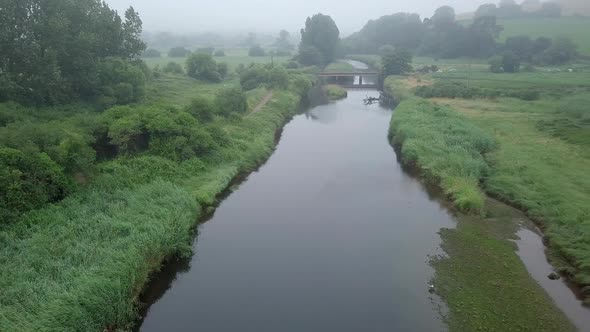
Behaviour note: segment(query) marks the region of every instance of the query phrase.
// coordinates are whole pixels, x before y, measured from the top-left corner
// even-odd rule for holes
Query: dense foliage
[[[225,74],[227,74],[227,67],[221,68],[224,75],[220,74],[220,68],[216,62],[210,54],[199,53],[195,53],[188,57],[186,61],[186,71],[187,75],[196,79],[212,82],[220,82]]]
[[[450,109],[438,106],[427,101],[418,99],[408,99],[400,104],[397,108],[391,124],[391,137],[394,144],[401,147],[403,162],[417,166],[426,179],[440,185],[460,209],[480,213],[484,213],[484,194],[479,188],[479,181],[490,173],[490,168],[485,159],[486,154],[492,151],[497,147],[497,143],[491,135],[470,123],[463,117],[455,113]]]
[[[38,0],[4,1],[0,15],[0,101],[15,100],[25,103],[54,104],[75,100],[80,97],[90,99],[105,94],[103,90],[112,88],[111,83],[132,84],[126,79],[113,78],[117,73],[107,73],[109,82],[104,85],[105,71],[110,66],[108,58],[116,57],[125,61],[136,58],[144,52],[145,44],[141,41],[142,21],[132,7],[126,11],[124,20],[104,2],[97,0],[74,1],[64,0],[46,1]],[[121,94],[128,94],[129,86],[120,86]]]
[[[299,48],[298,61],[305,65],[314,65],[323,66],[332,62],[335,58],[339,46],[340,40],[339,36],[340,32],[336,24],[330,16],[321,14],[317,14],[306,20],[305,28],[301,30],[302,39]]]

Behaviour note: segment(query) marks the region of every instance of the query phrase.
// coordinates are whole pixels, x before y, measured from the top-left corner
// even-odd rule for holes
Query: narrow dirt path
[[[267,94],[254,109],[251,113],[252,114],[254,114],[260,111],[272,98],[274,94],[274,92],[273,91],[269,91]]]

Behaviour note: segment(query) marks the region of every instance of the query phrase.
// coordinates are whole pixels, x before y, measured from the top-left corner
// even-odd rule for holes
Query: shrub
[[[237,87],[231,87],[223,90],[217,95],[216,99],[216,103],[219,109],[219,113],[225,116],[229,116],[234,113],[246,113],[248,109],[247,98],[242,89]]]
[[[511,73],[518,72],[520,68],[520,60],[518,56],[514,53],[512,52],[505,52],[502,56],[502,67],[505,73],[506,72]]]
[[[186,108],[186,112],[190,114],[197,119],[202,122],[209,122],[213,120],[216,112],[215,107],[212,102],[205,98],[201,97],[197,97],[191,101],[190,105]]]
[[[268,77],[268,83],[269,87],[277,89],[287,89],[289,82],[289,76],[287,71],[284,67],[280,66],[276,66],[269,70]]]
[[[222,77],[219,72],[217,64],[211,55],[207,54],[192,54],[186,61],[186,67],[187,75],[196,79],[212,82],[216,83],[221,81]]]
[[[28,154],[18,150],[6,148],[0,148],[0,218],[4,223],[12,221],[22,213],[42,206],[47,203],[56,202],[64,198],[71,189],[71,183],[57,164],[45,153],[35,154]]]
[[[501,73],[504,71],[503,68],[503,60],[501,56],[495,56],[491,58],[489,62],[490,66],[490,71],[493,73]]]
[[[248,91],[255,89],[261,85],[268,82],[269,73],[264,65],[252,65],[248,68],[245,68],[240,74],[240,83],[244,90]]]

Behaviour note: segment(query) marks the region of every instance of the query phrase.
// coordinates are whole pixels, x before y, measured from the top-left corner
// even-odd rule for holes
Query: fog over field
[[[377,18],[385,14],[390,14],[398,12],[407,12],[418,13],[423,17],[430,17],[436,8],[445,5],[453,6],[457,13],[472,12],[476,10],[478,6],[489,1],[481,0],[417,0],[413,1],[395,0],[368,0],[356,2],[351,1],[329,0],[304,1],[292,0],[254,0],[250,1],[236,0],[205,1],[181,0],[171,1],[151,0],[106,0],[110,5],[121,12],[132,5],[140,14],[143,20],[145,31],[173,31],[177,32],[220,31],[230,32],[247,30],[261,32],[272,32],[281,29],[286,29],[290,31],[298,31],[304,23],[304,18],[319,12],[332,16],[343,34],[347,35],[360,29],[368,20]]]

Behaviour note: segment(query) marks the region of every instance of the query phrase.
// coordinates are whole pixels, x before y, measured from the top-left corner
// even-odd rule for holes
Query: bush
[[[531,100],[536,100],[540,98],[540,92],[532,89],[521,90],[505,89],[484,89],[476,87],[469,87],[461,82],[445,81],[437,81],[433,84],[428,86],[420,86],[416,88],[415,94],[420,97],[427,98],[462,98],[466,99],[477,98],[486,98],[509,97],[530,101]]]
[[[217,57],[225,57],[226,55],[224,51],[225,50],[218,49],[220,50],[216,50],[214,55]]]
[[[348,94],[346,90],[346,89],[336,85],[327,85],[323,87],[325,92],[330,100],[334,101],[346,98]]]
[[[0,218],[3,223],[11,222],[21,214],[25,212],[42,206],[48,203],[56,202],[64,198],[71,189],[71,183],[57,164],[45,153],[35,154],[27,154],[15,149],[0,148]]]
[[[253,45],[249,50],[249,56],[254,57],[261,57],[266,56],[266,53],[264,49],[259,45]]]
[[[514,53],[512,52],[505,52],[502,56],[502,67],[504,72],[513,73],[518,72],[520,68],[520,60],[518,56]]]
[[[117,107],[104,112],[103,121],[107,128],[107,134],[111,144],[116,145],[120,153],[131,155],[146,151],[152,154],[177,161],[186,160],[195,157],[203,156],[218,147],[209,133],[199,121],[197,117],[212,118],[210,105],[196,100],[193,105],[184,110],[173,108],[164,109],[153,107]],[[194,116],[189,111],[197,113]]]
[[[240,74],[240,83],[244,90],[249,91],[257,88],[263,84],[267,83],[269,79],[269,73],[267,69],[264,65],[251,65],[250,67],[242,70]]]
[[[191,51],[183,47],[175,47],[171,49],[170,49],[168,53],[168,56],[171,57],[184,57],[188,56],[191,52]]]
[[[147,58],[160,58],[161,56],[161,52],[155,49],[149,48],[151,49],[146,49],[142,55],[142,57]]]
[[[491,58],[489,62],[490,66],[490,71],[493,73],[500,73],[504,72],[503,67],[503,60],[501,56],[495,56]]]
[[[219,109],[219,113],[225,116],[229,116],[234,113],[247,113],[248,107],[247,98],[242,89],[237,87],[231,87],[223,90],[217,95],[216,100],[216,104]]]
[[[168,64],[163,68],[163,72],[165,73],[180,74],[184,74],[184,70],[182,66],[179,64],[175,62],[168,62]]]
[[[287,89],[289,82],[289,76],[287,71],[284,67],[280,66],[276,66],[269,70],[268,77],[268,84],[270,88],[281,89]]]
[[[191,101],[190,105],[184,110],[190,114],[197,119],[202,122],[209,122],[213,120],[216,112],[215,106],[208,99],[201,97],[197,97]]]
[[[186,67],[187,75],[196,79],[201,80],[217,83],[221,81],[222,77],[219,72],[217,64],[211,55],[207,54],[192,54],[186,61]]]

